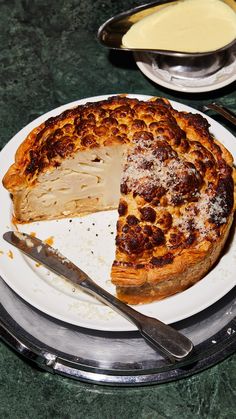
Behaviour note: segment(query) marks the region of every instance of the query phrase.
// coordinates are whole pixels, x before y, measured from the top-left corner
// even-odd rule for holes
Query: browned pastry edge
[[[181,153],[186,153],[187,142],[185,133],[190,141],[199,141],[205,148],[207,153],[212,153],[216,158],[215,162],[220,165],[221,175],[225,185],[232,180],[232,170],[233,160],[231,155],[224,146],[210,135],[207,122],[201,115],[175,111],[166,99],[153,98],[149,101],[144,102],[124,97],[113,97],[108,100],[86,104],[64,112],[60,115],[45,122],[31,132],[17,150],[14,163],[3,178],[3,184],[13,195],[14,204],[17,205],[17,195],[23,188],[33,188],[37,182],[37,178],[40,174],[58,167],[64,159],[71,157],[75,152],[108,145],[129,143],[135,138],[136,130],[142,137],[142,119],[149,125],[148,132],[159,130],[157,135],[163,136],[165,142],[165,135],[177,148],[178,146]],[[235,199],[233,204],[228,206],[230,210],[227,214],[227,221],[222,225],[214,226],[218,236],[215,241],[201,240],[199,247],[190,246],[175,253],[165,254],[163,258],[147,258],[144,262],[139,263],[139,257],[136,262],[134,255],[124,255],[117,254],[117,258],[112,267],[112,282],[116,285],[118,297],[124,301],[133,304],[148,302],[166,297],[186,289],[205,275],[216,261],[222,250],[232,222],[235,205]],[[140,118],[129,131],[129,124],[132,118],[129,114],[135,106],[140,106]],[[149,105],[149,112],[155,114],[155,103],[157,104],[159,115],[163,116],[158,127],[152,121],[152,116],[145,114]],[[76,118],[81,118],[80,114],[85,116],[85,123],[83,119],[78,136],[74,136],[70,131],[76,124]],[[93,112],[98,118],[98,125],[94,125],[91,116]],[[108,117],[102,113],[106,108],[115,114]],[[111,126],[115,130],[107,134]],[[235,170],[233,170],[234,185],[235,183]],[[118,128],[112,126],[118,122]],[[123,125],[123,131],[118,130]],[[96,202],[93,209],[96,210]],[[15,221],[20,222],[20,218]]]
[[[160,300],[185,290],[204,277],[204,276],[216,262],[220,255],[227,239],[233,220],[233,213],[229,219],[227,225],[225,225],[220,239],[213,243],[207,242],[203,243],[204,249],[198,251],[193,249],[191,250],[185,250],[178,256],[176,256],[173,262],[164,266],[156,267],[150,264],[141,267],[139,266],[134,267],[113,263],[112,270],[112,275],[113,281],[116,285],[116,290],[118,298],[126,303],[131,304],[149,303],[153,301]]]
[[[2,180],[3,186],[11,192],[15,192],[29,186],[34,184],[37,180],[38,175],[46,171],[58,167],[65,158],[73,156],[78,150],[82,151],[102,146],[129,143],[131,139],[127,133],[127,125],[132,119],[132,112],[136,105],[142,114],[142,105],[146,112],[148,104],[151,108],[152,103],[163,109],[163,113],[168,111],[171,106],[166,98],[152,98],[147,101],[140,101],[134,98],[129,98],[124,95],[118,96],[112,96],[107,99],[96,102],[90,102],[65,111],[57,116],[50,118],[31,131],[18,148],[15,155],[15,161],[10,167]]]

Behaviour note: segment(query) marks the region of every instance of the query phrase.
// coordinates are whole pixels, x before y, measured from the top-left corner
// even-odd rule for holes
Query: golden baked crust
[[[124,301],[133,304],[148,302],[166,297],[187,288],[204,276],[219,257],[232,224],[234,209],[234,176],[232,155],[209,133],[209,124],[201,115],[175,111],[166,99],[156,98],[146,102],[119,96],[102,101],[79,106],[45,122],[30,133],[17,151],[15,161],[4,177],[3,184],[12,194],[16,221],[21,222],[77,215],[118,206],[119,218],[117,223],[116,254],[111,273],[112,281],[116,286],[118,297]],[[105,199],[99,199],[111,185],[105,183],[100,172],[107,155],[112,172],[105,171],[103,177],[121,179],[121,193]],[[96,181],[88,189],[87,196],[85,185],[90,175],[96,172]],[[55,188],[56,179],[64,180]],[[71,179],[76,186],[72,194]],[[70,176],[66,186],[65,181],[69,171]],[[74,183],[76,171],[79,181]],[[66,201],[59,205],[66,195]],[[116,173],[115,166],[121,167]],[[86,164],[85,178],[81,177],[84,173]]]
[[[36,128],[30,133],[17,150],[14,163],[9,169],[3,179],[3,184],[9,191],[14,192],[23,187],[27,187],[37,181],[39,174],[59,166],[63,160],[74,155],[78,151],[82,151],[99,147],[117,144],[123,144],[130,141],[131,135],[130,124],[134,122],[134,114],[133,109],[138,102],[136,99],[129,99],[124,96],[111,97],[107,100],[77,106],[49,119]]]
[[[149,124],[148,128],[133,135],[134,147],[128,150],[121,186],[122,195],[119,206],[119,219],[117,224],[116,257],[112,269],[112,280],[117,288],[117,294],[120,299],[131,304],[143,303],[163,298],[186,289],[204,276],[216,261],[225,243],[233,219],[234,203],[234,183],[232,173],[232,157],[228,151],[210,135],[208,123],[201,115],[175,111],[167,104],[166,111],[157,122]]]

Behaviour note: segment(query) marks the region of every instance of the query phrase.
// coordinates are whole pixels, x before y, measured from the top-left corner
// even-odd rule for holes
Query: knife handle
[[[54,272],[68,279],[74,284],[79,286],[111,307],[134,324],[138,329],[143,338],[160,351],[169,357],[172,361],[176,360],[180,361],[190,354],[193,349],[193,344],[189,339],[171,327],[154,318],[146,316],[140,313],[124,303],[112,295],[92,281],[87,274],[62,255],[55,249],[44,243],[38,238],[29,236],[25,233],[15,233],[10,231],[3,234],[4,239],[38,262],[42,263]]]
[[[193,351],[193,344],[188,338],[170,326],[154,318],[146,316],[130,307],[102,288],[90,279],[86,277],[79,285],[91,294],[107,304],[135,325],[145,340],[164,354],[169,357],[172,361],[175,360],[180,361],[187,357]]]
[[[214,102],[203,106],[203,110],[206,111],[210,109],[215,111],[216,112],[217,112],[232,123],[232,124],[236,125],[236,114],[224,106],[220,105],[222,104],[216,104],[218,103]]]

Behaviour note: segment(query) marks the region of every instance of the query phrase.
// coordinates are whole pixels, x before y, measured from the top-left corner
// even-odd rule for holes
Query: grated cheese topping
[[[189,234],[189,231],[194,229],[198,231],[199,241],[209,235],[214,240],[216,234],[212,220],[218,225],[226,223],[227,219],[225,215],[226,196],[226,192],[224,191],[217,195],[211,196],[207,190],[207,186],[192,161],[188,161],[186,156],[181,155],[181,158],[168,144],[165,152],[165,141],[158,139],[143,141],[141,137],[140,140],[133,148],[128,150],[125,161],[122,182],[125,183],[129,191],[142,196],[146,192],[148,188],[162,188],[165,192],[165,203],[164,207],[160,201],[154,205],[161,209],[168,209],[173,218],[172,227],[176,227],[179,231],[185,234]],[[177,214],[173,215],[175,206],[179,206]],[[176,204],[173,199],[180,200]]]

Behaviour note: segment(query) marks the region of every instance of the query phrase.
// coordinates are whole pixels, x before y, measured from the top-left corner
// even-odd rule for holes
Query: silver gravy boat
[[[172,76],[183,78],[199,78],[208,76],[213,74],[225,65],[229,61],[236,46],[236,39],[223,47],[214,51],[206,52],[200,52],[191,53],[178,51],[155,49],[131,48],[124,47],[122,44],[122,38],[132,25],[147,16],[171,4],[179,3],[178,1],[168,0],[161,0],[139,6],[128,10],[112,17],[100,26],[97,36],[99,41],[102,45],[111,49],[154,54],[159,68],[169,71]],[[236,12],[236,1],[232,0],[222,0],[228,5]]]

